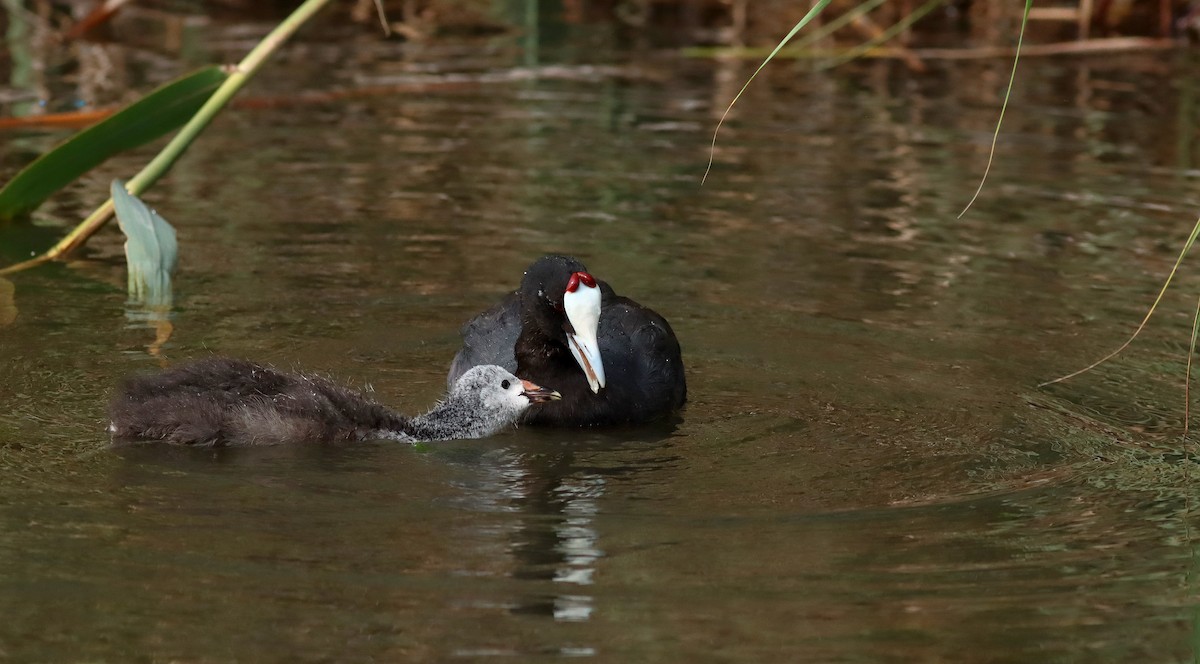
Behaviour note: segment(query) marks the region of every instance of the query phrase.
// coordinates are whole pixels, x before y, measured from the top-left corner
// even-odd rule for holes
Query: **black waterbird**
[[[471,367],[493,363],[541,384],[553,385],[563,397],[559,401],[538,404],[523,415],[524,421],[541,424],[575,426],[635,423],[653,420],[678,410],[686,400],[686,381],[679,342],[667,321],[654,311],[630,299],[615,294],[609,284],[594,278],[577,259],[552,254],[536,261],[526,270],[519,289],[468,322],[462,329],[463,344],[453,361],[447,379],[452,383]]]

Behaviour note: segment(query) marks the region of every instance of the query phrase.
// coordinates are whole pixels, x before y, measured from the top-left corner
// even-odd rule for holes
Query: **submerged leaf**
[[[121,229],[127,237],[125,245],[128,274],[128,288],[131,299],[154,305],[171,304],[171,276],[177,263],[177,244],[175,230],[166,220],[149,208],[138,198],[127,192],[123,182],[115,179],[112,184],[112,194],[116,216]]]
[[[99,123],[82,131],[29,164],[0,190],[0,220],[9,220],[27,214],[35,209],[54,193],[115,154],[140,146],[178,128],[193,116],[227,77],[226,71],[212,65],[166,84]]]

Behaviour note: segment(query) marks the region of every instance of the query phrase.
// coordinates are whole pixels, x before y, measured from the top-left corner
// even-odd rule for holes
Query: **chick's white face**
[[[463,374],[454,385],[448,398],[443,405],[457,414],[463,429],[454,433],[457,438],[477,438],[491,435],[514,423],[531,404],[558,400],[562,396],[557,392],[520,379],[501,367],[493,365],[476,366]]]
[[[500,413],[512,413],[514,418],[530,406],[531,402],[523,393],[524,389],[521,380],[509,372],[499,367],[492,366],[485,376],[486,386],[481,392],[481,400],[484,410]]]
[[[503,368],[493,365],[476,366],[463,374],[455,384],[452,392],[454,396],[476,401],[479,406],[479,412],[506,422],[514,421],[532,402],[525,396],[522,381]]]

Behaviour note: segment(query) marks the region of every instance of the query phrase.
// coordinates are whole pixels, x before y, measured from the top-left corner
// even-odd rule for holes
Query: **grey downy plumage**
[[[557,393],[522,380],[497,365],[477,366],[456,380],[446,397],[426,413],[411,418],[318,375],[282,372],[257,363],[229,358],[213,357],[178,366],[162,373],[126,378],[111,403],[109,431],[115,440],[145,440],[197,446],[244,446],[385,439],[409,442],[486,437],[514,423],[531,404],[558,398]]]

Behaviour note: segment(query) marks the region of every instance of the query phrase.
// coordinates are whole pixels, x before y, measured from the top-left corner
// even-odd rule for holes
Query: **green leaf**
[[[227,77],[226,71],[212,65],[168,83],[102,121],[82,131],[28,165],[0,190],[0,222],[29,214],[54,193],[115,154],[143,145],[176,129],[189,120]]]
[[[153,305],[168,305],[171,301],[171,275],[176,266],[178,250],[175,231],[168,222],[148,207],[137,197],[127,192],[123,182],[115,179],[111,186],[115,212],[120,227],[127,238],[125,246],[128,274],[128,291],[131,299]]]

